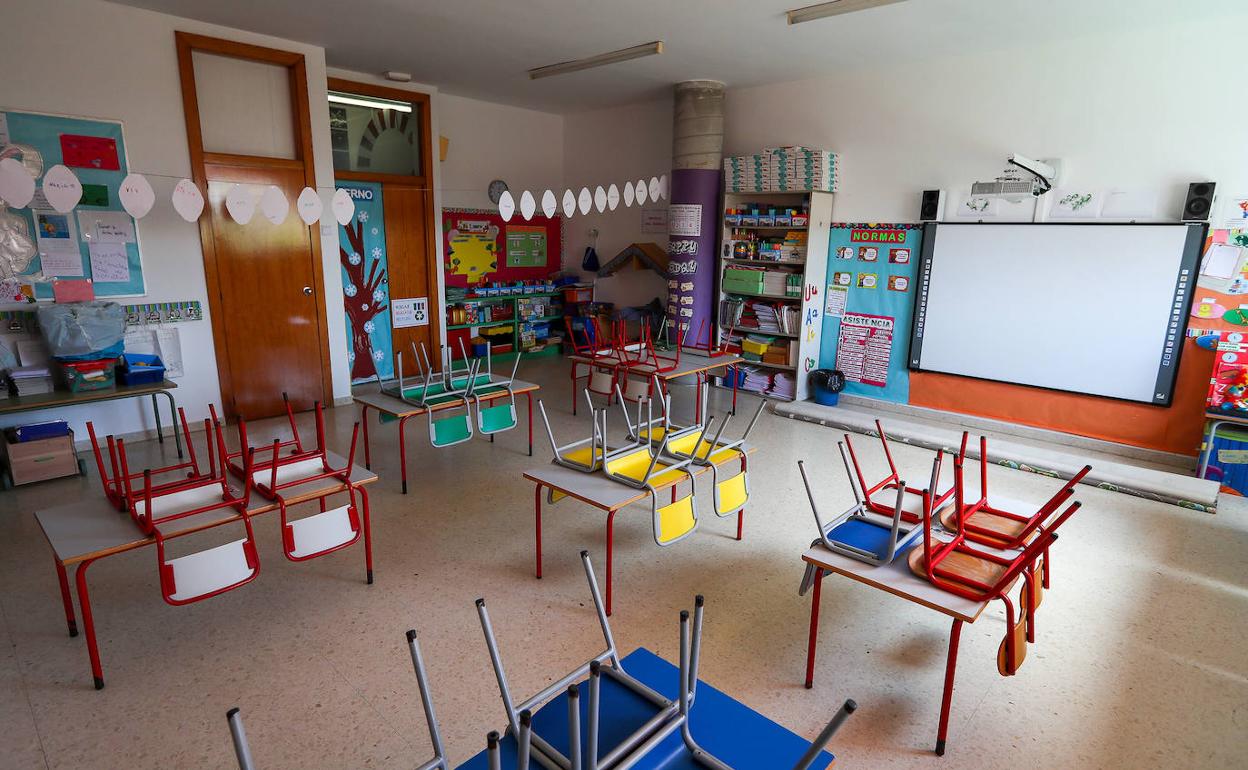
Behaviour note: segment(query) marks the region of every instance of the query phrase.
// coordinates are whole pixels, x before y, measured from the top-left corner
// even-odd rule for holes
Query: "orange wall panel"
[[[910,404],[917,406],[991,418],[1146,448],[1191,455],[1199,451],[1203,428],[1203,415],[1215,353],[1198,347],[1189,339],[1185,343],[1171,407],[1166,407],[935,373],[912,372],[910,376]],[[1106,349],[1106,365],[1112,365],[1112,346],[1111,342]]]

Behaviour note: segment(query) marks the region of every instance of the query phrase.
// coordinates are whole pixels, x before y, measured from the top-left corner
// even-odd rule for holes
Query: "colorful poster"
[[[117,171],[120,167],[116,141],[109,137],[62,134],[60,140],[63,164],[70,167]]]
[[[848,287],[833,285],[829,285],[826,295],[825,317],[830,317],[839,318],[844,314],[848,298]]]
[[[845,305],[841,318],[825,312],[818,367],[843,370],[848,376],[847,393],[906,404],[909,397],[908,347],[914,297],[911,291],[922,235],[921,226],[908,224],[832,224],[829,235],[829,296],[835,286],[845,286]],[[868,265],[862,259],[857,265],[871,272],[845,272],[846,258],[857,260],[862,248],[878,249],[876,260]],[[862,318],[888,318],[888,329],[864,327]],[[842,330],[849,336],[842,352]],[[849,370],[863,372],[851,378]]]
[[[883,388],[887,383],[894,331],[894,319],[890,317],[851,313],[845,313],[841,319],[837,350],[837,367],[844,375],[848,382],[861,383]]]
[[[508,267],[545,267],[547,260],[546,227],[538,225],[507,225],[505,229],[506,235],[506,263]]]
[[[343,299],[349,346],[348,355],[353,383],[392,378],[394,374],[384,216],[380,183],[337,181],[336,186],[347,193],[354,205],[354,217],[339,228],[340,262],[342,271]]]
[[[711,343],[716,321],[716,249],[718,235],[721,171],[716,169],[676,169],[671,178],[668,234],[669,279],[676,278],[692,287],[669,295],[667,308],[669,327],[685,331],[685,344],[704,347]]]

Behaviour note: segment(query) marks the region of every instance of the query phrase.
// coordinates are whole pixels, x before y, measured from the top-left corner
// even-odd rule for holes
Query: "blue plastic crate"
[[[1212,438],[1213,443],[1209,465],[1205,477],[1218,481],[1222,486],[1231,488],[1243,495],[1248,495],[1248,432],[1223,427],[1219,430],[1217,435]]]
[[[166,370],[159,356],[148,354],[126,353],[122,355],[121,365],[117,371],[118,379],[125,385],[135,385],[158,384],[164,380]]]

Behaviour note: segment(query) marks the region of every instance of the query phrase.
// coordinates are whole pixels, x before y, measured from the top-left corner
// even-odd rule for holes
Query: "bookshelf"
[[[471,337],[497,327],[511,327],[501,334],[484,334],[490,343],[492,356],[507,358],[519,351],[529,357],[559,355],[563,331],[563,291],[522,293],[488,296],[468,296],[458,293],[447,296],[447,322],[448,341],[454,358],[460,358],[458,339],[463,336],[465,347]],[[549,341],[539,342],[524,331],[544,321],[551,326]],[[460,315],[465,316],[464,321],[453,323]],[[495,320],[494,315],[504,316]]]
[[[717,326],[720,343],[734,346],[748,339],[754,348],[770,337],[763,360],[743,363],[757,371],[742,388],[787,400],[808,398],[806,373],[817,366],[821,341],[829,230],[832,220],[833,194],[825,191],[724,193],[720,258],[718,266]],[[765,223],[771,209],[807,211],[805,225],[759,223],[752,211],[759,210]],[[796,378],[793,395],[772,391],[771,383],[781,374]],[[728,212],[747,211],[741,222]],[[754,318],[762,321],[760,327],[750,328]],[[782,363],[779,351],[786,349]]]

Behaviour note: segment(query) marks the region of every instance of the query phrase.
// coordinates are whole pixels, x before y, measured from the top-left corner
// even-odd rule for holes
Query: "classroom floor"
[[[176,609],[160,599],[154,549],[143,549],[100,561],[89,573],[107,688],[93,691],[84,639],[67,637],[53,564],[32,511],[99,493],[96,478],[60,480],[0,495],[0,768],[234,767],[225,711],[241,705],[259,768],[412,767],[428,758],[429,743],[403,632],[419,630],[438,713],[453,765],[483,749],[485,732],[503,727],[503,713],[472,601],[486,596],[515,692],[528,695],[602,647],[577,553],[589,548],[603,576],[604,515],[568,499],[545,510],[545,578],[533,579],[533,487],[519,474],[550,457],[538,418],[535,457],[526,457],[523,426],[492,445],[482,440],[441,451],[429,449],[423,422],[409,424],[410,495],[400,495],[395,424],[373,427],[373,466],[382,477],[371,489],[377,583],[366,587],[360,546],[303,564],[282,558],[275,514],[256,519],[262,569],[256,582],[212,600]],[[831,744],[840,767],[1241,768],[1248,738],[1248,504],[1225,500],[1216,516],[1086,487],[1077,489],[1085,508],[1068,523],[1054,551],[1053,586],[1038,614],[1038,639],[1017,677],[999,677],[994,660],[1005,622],[998,602],[963,633],[947,755],[932,755],[950,625],[941,615],[841,578],[825,581],[815,690],[802,689],[810,598],[797,597],[801,554],[815,532],[795,462],[803,458],[826,471],[821,483],[838,505],[850,500],[831,430],[766,414],[751,438],[760,450],[751,463],[753,496],[742,542],[734,541],[735,520],[705,516],[696,535],[667,549],[653,545],[647,508],[637,507],[617,516],[614,631],[622,652],[645,646],[675,661],[678,613],[701,591],[707,598],[701,678],[792,730],[811,738],[846,696],[861,706]],[[523,362],[521,377],[540,382],[558,437],[588,435],[588,421],[569,415],[566,364]],[[1023,472],[991,468],[992,491],[1017,499],[1047,499],[1056,482]],[[904,473],[929,474],[930,453],[898,444],[894,455]],[[356,409],[330,412],[331,446],[346,450]],[[716,390],[711,408],[721,410],[727,395]],[[680,388],[675,399],[691,405],[691,389]]]

